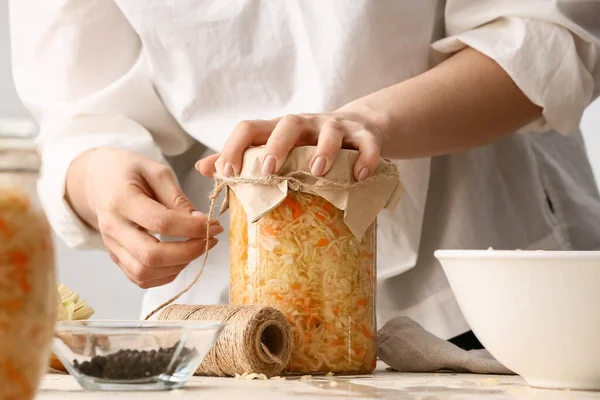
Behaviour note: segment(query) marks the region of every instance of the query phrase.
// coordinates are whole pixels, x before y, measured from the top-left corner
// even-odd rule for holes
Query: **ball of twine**
[[[284,315],[278,310],[272,307],[256,305],[240,306],[220,305],[183,305],[175,304],[164,309],[158,316],[158,320],[218,321],[226,325],[213,347],[206,356],[196,372],[197,375],[225,377],[246,373],[259,373],[271,377],[280,375],[290,361],[293,343],[291,328]]]

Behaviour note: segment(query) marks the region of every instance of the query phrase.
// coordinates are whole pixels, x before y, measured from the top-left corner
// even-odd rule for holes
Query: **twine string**
[[[291,358],[293,339],[290,325],[283,314],[273,307],[257,305],[238,306],[222,305],[182,305],[176,304],[168,307],[158,316],[159,320],[221,321],[225,325],[214,345],[205,357],[195,374],[207,376],[232,376],[245,373],[262,373],[269,377],[280,375],[287,366]]]

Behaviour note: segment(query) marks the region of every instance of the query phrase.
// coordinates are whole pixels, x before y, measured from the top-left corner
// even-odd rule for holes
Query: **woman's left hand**
[[[359,182],[372,175],[379,162],[383,137],[380,129],[357,113],[335,112],[334,113],[289,115],[271,120],[249,120],[240,122],[230,135],[221,152],[199,161],[196,167],[203,175],[212,176],[217,169],[225,176],[234,176],[239,174],[241,170],[243,153],[250,147],[265,145],[267,150],[262,166],[262,172],[264,176],[278,173],[292,148],[296,146],[316,145],[317,149],[309,165],[311,173],[316,176],[321,176],[328,172],[342,148],[355,149],[359,151],[359,156],[354,166],[354,176]]]

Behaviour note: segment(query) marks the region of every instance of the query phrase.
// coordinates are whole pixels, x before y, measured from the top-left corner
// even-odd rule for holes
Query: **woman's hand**
[[[134,152],[108,148],[100,148],[83,153],[71,164],[67,176],[67,199],[76,212],[87,222],[99,230],[112,260],[119,265],[130,280],[142,288],[161,286],[171,282],[189,263],[203,254],[206,248],[206,226],[208,219],[204,214],[197,212],[179,187],[172,171],[166,166]],[[213,247],[218,241],[213,237],[224,230],[215,220],[210,227],[209,247]],[[185,241],[161,242],[148,232],[169,236],[186,237]]]
[[[310,114],[288,115],[277,119],[245,121],[239,123],[229,137],[221,153],[209,157],[200,161],[197,165],[198,171],[207,176],[212,176],[216,169],[226,176],[234,176],[240,173],[243,153],[250,147],[266,145],[267,152],[262,165],[262,172],[265,176],[278,173],[290,151],[294,146],[316,145],[317,149],[309,167],[312,175],[321,176],[328,172],[342,148],[356,149],[360,153],[354,167],[354,176],[359,182],[371,176],[378,165],[383,137],[377,123],[366,118],[361,113],[340,111],[326,114]]]

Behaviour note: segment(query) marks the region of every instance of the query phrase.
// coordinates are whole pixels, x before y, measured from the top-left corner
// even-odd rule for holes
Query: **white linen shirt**
[[[203,155],[194,144],[198,142],[218,152],[236,123],[245,119],[266,119],[292,113],[332,111],[350,101],[422,73],[444,57],[469,45],[497,61],[529,99],[543,108],[543,118],[524,128],[523,132],[555,130],[566,136],[575,132],[585,107],[597,96],[600,79],[599,47],[599,2],[587,0],[419,0],[235,0],[145,0],[11,0],[10,7],[14,77],[19,96],[40,124],[39,144],[43,162],[39,192],[52,227],[69,246],[80,248],[102,247],[100,235],[83,224],[64,199],[66,172],[72,160],[84,151],[104,145],[136,151],[161,162],[178,157],[195,161]],[[379,220],[378,275],[383,289],[379,296],[380,322],[398,313],[408,313],[440,337],[451,337],[468,329],[442,274],[422,279],[423,289],[416,285],[404,287],[402,296],[410,298],[404,303],[385,285],[419,266],[420,252],[436,243],[425,244],[424,219],[434,177],[429,175],[433,160],[397,161],[406,191],[396,212],[383,211]],[[182,301],[198,303],[225,302],[228,279],[227,240],[223,240],[209,258],[210,262],[200,283]],[[199,266],[193,262],[172,284],[149,290],[141,313],[147,312],[187,284]],[[182,163],[186,167],[178,173],[182,186],[197,206],[206,208],[205,198],[213,183],[190,172],[192,163]],[[482,180],[474,195],[492,193],[494,188]],[[472,222],[471,230],[490,229],[482,220]]]

